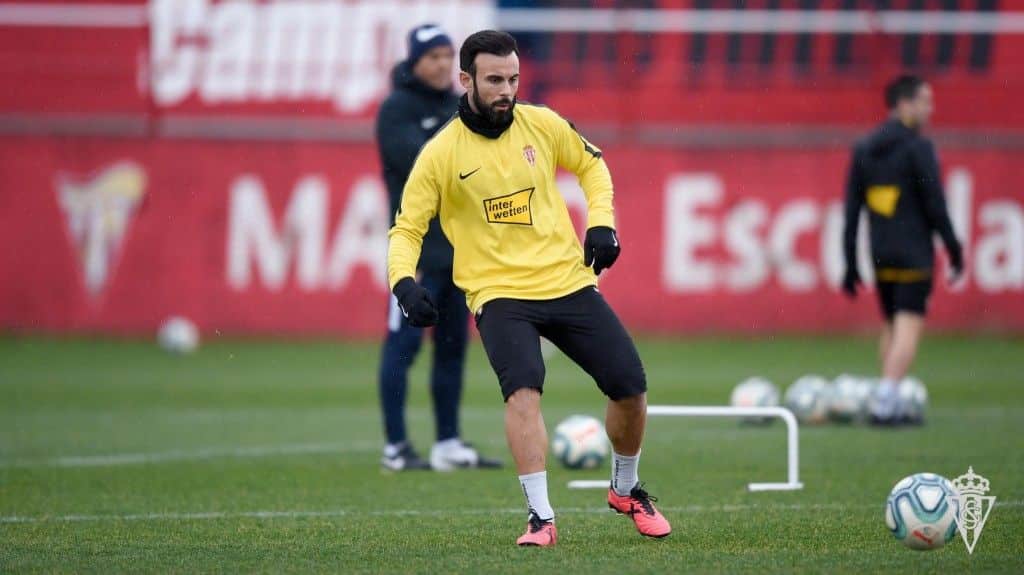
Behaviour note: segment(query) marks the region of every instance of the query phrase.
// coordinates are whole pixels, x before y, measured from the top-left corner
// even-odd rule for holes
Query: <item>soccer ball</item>
[[[841,374],[833,382],[829,405],[829,417],[834,421],[846,423],[863,421],[866,417],[868,400],[872,392],[872,384],[870,380],[847,374]]]
[[[762,377],[751,377],[738,384],[733,390],[730,397],[730,405],[734,407],[773,407],[779,405],[780,392],[772,382]],[[749,423],[770,423],[773,419],[769,417],[744,417],[741,421]]]
[[[800,422],[814,424],[823,422],[827,419],[831,394],[830,382],[822,377],[814,375],[807,375],[798,379],[786,390],[784,400],[785,406],[792,411]]]
[[[919,473],[904,478],[895,485],[887,499],[885,514],[886,524],[896,539],[911,549],[920,550],[936,549],[946,544],[955,536],[957,528],[955,521],[959,508],[957,501],[953,499],[957,494],[956,490],[946,478],[933,473]]]
[[[182,354],[194,352],[199,347],[199,330],[193,322],[183,317],[174,316],[167,319],[161,326],[158,333],[158,342],[161,348],[168,352]]]
[[[897,391],[903,411],[903,417],[909,422],[915,424],[919,424],[923,423],[925,410],[927,406],[928,396],[927,390],[923,383],[918,379],[913,377],[904,377],[897,386]]]
[[[562,464],[571,469],[594,469],[600,466],[609,455],[610,449],[605,429],[602,423],[596,418],[585,415],[573,415],[558,424],[555,428],[551,444],[553,454]]]

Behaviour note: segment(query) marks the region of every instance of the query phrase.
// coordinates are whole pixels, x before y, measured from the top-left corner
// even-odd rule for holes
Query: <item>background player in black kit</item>
[[[905,75],[897,78],[886,87],[885,98],[890,114],[886,122],[854,146],[846,192],[844,242],[846,268],[842,288],[851,297],[856,297],[861,280],[856,263],[856,236],[862,206],[868,209],[872,259],[878,296],[885,319],[880,345],[882,379],[869,403],[871,422],[878,424],[920,423],[908,419],[896,392],[896,386],[907,373],[916,353],[923,327],[934,274],[933,234],[938,233],[947,249],[954,280],[963,270],[962,248],[954,233],[945,202],[938,159],[932,142],[920,134],[933,112],[933,97],[930,85],[916,76]]]

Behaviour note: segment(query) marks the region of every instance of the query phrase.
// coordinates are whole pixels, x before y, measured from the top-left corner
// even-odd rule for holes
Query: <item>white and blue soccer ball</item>
[[[774,407],[779,405],[780,397],[780,391],[772,382],[762,377],[750,377],[738,384],[732,391],[730,398],[730,405],[734,407]],[[741,420],[747,423],[770,423],[773,419],[769,417],[745,417]]]
[[[559,423],[555,428],[551,443],[552,452],[559,462],[571,469],[594,469],[600,467],[609,455],[610,447],[604,426],[599,419],[586,415],[573,415]]]
[[[823,377],[815,375],[806,375],[796,380],[785,392],[784,401],[785,405],[797,418],[801,423],[818,424],[827,420],[831,398],[831,383]]]
[[[928,401],[928,394],[927,389],[921,381],[914,377],[904,377],[897,386],[897,393],[902,416],[911,423],[919,424],[923,423]]]
[[[951,483],[944,477],[931,473],[919,473],[904,478],[898,482],[892,490],[886,502],[885,517],[886,525],[895,538],[911,549],[920,550],[928,550],[940,548],[954,538],[957,530],[955,519],[959,508],[955,497],[957,492]]]
[[[829,405],[829,418],[836,422],[849,423],[860,422],[866,419],[869,399],[873,389],[872,380],[847,374],[842,374],[833,380],[832,389]]]

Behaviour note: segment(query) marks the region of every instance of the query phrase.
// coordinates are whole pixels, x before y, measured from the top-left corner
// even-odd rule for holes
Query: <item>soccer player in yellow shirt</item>
[[[423,237],[432,218],[438,216],[444,233],[454,246],[454,281],[465,293],[505,401],[505,431],[528,505],[528,525],[518,545],[549,546],[557,541],[553,510],[548,499],[545,466],[547,436],[540,408],[545,372],[539,337],[546,337],[590,375],[607,398],[606,428],[614,450],[608,505],[631,518],[641,535],[666,537],[672,529],[638,479],[637,467],[646,420],[646,377],[637,350],[625,328],[597,290],[597,276],[616,261],[620,251],[614,223],[612,178],[599,150],[577,133],[573,125],[548,108],[516,102],[520,76],[518,50],[512,35],[487,29],[468,37],[460,49],[460,82],[466,90],[456,116],[423,147],[404,189],[400,209],[390,235],[388,258],[389,284],[410,324],[428,327],[437,321],[437,310],[428,293],[414,279]],[[564,201],[554,182],[558,166],[576,174],[588,200],[588,229],[581,247]]]

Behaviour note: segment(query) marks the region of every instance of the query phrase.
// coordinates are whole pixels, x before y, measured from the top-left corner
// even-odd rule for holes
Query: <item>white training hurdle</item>
[[[748,491],[789,491],[802,489],[803,485],[799,480],[798,424],[792,412],[782,407],[741,407],[719,406],[650,405],[648,409],[648,416],[726,417],[768,417],[782,419],[787,427],[787,482],[765,482],[748,484]],[[568,483],[569,488],[578,489],[598,488],[607,489],[609,482],[606,478],[602,480],[575,480]]]

